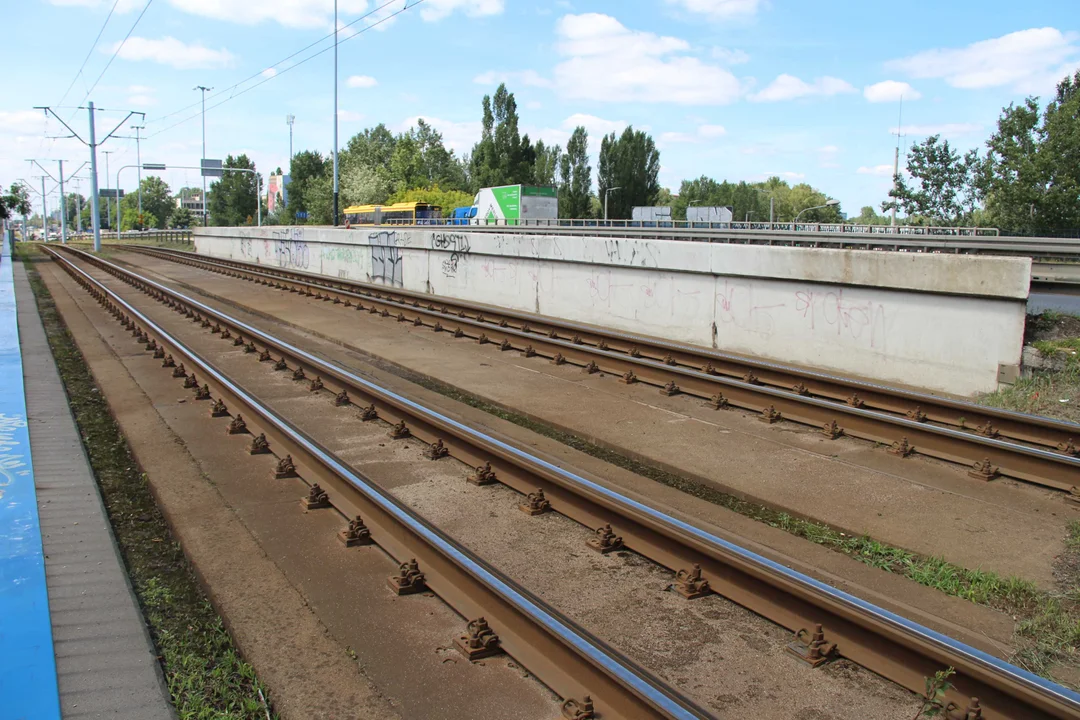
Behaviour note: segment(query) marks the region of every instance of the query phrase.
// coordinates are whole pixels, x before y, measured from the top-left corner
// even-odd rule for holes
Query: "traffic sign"
[[[307,219],[309,214],[305,211],[297,211],[295,214],[296,219]]]
[[[163,163],[144,163],[142,167],[145,170],[151,170],[162,171],[166,170],[166,165]]]
[[[201,175],[204,177],[222,177],[223,173],[222,166],[222,160],[218,159],[209,159],[203,158],[201,161]]]

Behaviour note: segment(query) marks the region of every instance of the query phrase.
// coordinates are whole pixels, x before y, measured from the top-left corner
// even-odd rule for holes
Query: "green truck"
[[[482,188],[477,194],[474,200],[475,214],[471,219],[471,224],[504,224],[508,225],[527,224],[531,221],[540,220],[556,220],[558,216],[558,200],[556,188],[551,186],[510,185],[500,187]]]

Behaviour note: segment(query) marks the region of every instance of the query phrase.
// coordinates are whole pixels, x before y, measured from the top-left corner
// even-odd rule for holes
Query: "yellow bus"
[[[420,202],[405,202],[389,205],[359,205],[345,208],[344,213],[346,222],[351,225],[373,225],[377,224],[410,225],[441,224],[441,207]]]

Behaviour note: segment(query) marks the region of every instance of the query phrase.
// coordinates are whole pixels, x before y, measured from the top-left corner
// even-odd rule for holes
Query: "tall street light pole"
[[[137,188],[138,202],[138,211],[141,219],[142,212],[141,193],[141,142],[140,131],[146,127],[139,125],[129,126],[136,131],[137,155],[137,163],[139,167],[138,174],[138,184]]]
[[[102,151],[102,153],[105,157],[106,173],[106,194],[107,222],[111,228],[111,204],[108,197],[109,185],[109,160],[108,156],[116,151]]]
[[[607,221],[608,219],[608,197],[611,192],[616,191],[622,189],[621,186],[614,187],[605,189],[604,204],[604,220]]]
[[[333,138],[333,226],[339,226],[339,183],[338,160],[338,2],[334,0],[334,60],[333,97],[334,101]]]
[[[286,117],[286,121],[289,128],[289,173],[291,176],[291,164],[293,156],[293,127],[295,119],[295,115],[289,114]]]
[[[200,162],[200,167],[205,163],[201,162],[206,159],[206,140],[205,117],[205,93],[213,88],[199,85],[193,89],[201,91],[202,113],[202,159]],[[208,208],[206,186],[206,177],[204,172],[202,173],[202,193],[203,223],[205,228],[208,223]]]
[[[793,230],[795,229],[794,225],[796,224],[803,213],[813,210],[836,206],[840,204],[840,200],[831,199],[822,205],[806,208],[797,214],[793,222]]]

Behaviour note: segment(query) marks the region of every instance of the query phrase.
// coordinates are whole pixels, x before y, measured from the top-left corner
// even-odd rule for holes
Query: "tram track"
[[[1009,665],[794,572],[557,467],[380,388],[341,367],[326,362],[194,300],[102,259],[78,253],[79,257],[167,303],[209,329],[253,346],[266,360],[311,379],[339,398],[345,393],[348,402],[374,411],[382,419],[408,428],[411,435],[475,467],[487,468],[499,481],[525,494],[540,487],[556,510],[592,528],[610,523],[628,547],[673,570],[689,571],[697,564],[710,589],[794,631],[811,631],[821,623],[823,636],[811,647],[828,649],[920,693],[925,679],[948,666],[956,668],[954,709],[958,712],[979,697],[984,717],[1075,717],[1077,696]],[[64,257],[65,269],[76,267]]]
[[[304,272],[198,256],[188,252],[131,246],[125,249],[307,296],[378,316],[554,362],[579,366],[587,372],[605,372],[625,382],[651,384],[666,394],[686,394],[700,398],[717,408],[736,407],[756,413],[766,422],[792,421],[817,428],[828,437],[850,436],[885,445],[889,452],[903,456],[921,454],[967,466],[970,477],[987,482],[1003,475],[1061,491],[1080,499],[1076,478],[1080,478],[1080,424],[986,407],[962,401],[724,353],[709,349],[451,299]]]

